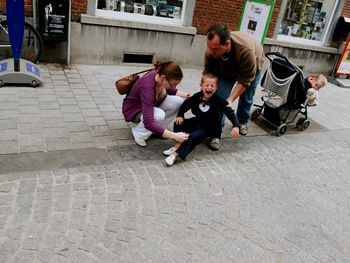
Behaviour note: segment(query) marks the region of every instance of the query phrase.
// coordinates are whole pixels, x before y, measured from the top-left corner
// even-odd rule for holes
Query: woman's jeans
[[[249,87],[245,89],[239,98],[236,114],[241,125],[247,125],[250,115],[250,111],[252,106],[255,93],[257,87],[260,81],[261,77],[261,72],[259,69],[256,73],[255,78],[251,83]],[[226,99],[230,96],[232,89],[236,82],[236,80],[231,80],[220,78],[219,81],[219,86],[217,92],[217,94]],[[223,116],[222,127],[224,127],[225,121],[225,116]]]

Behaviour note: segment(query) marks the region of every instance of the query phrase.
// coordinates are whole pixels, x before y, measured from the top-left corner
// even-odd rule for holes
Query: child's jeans
[[[218,121],[216,127],[218,128],[211,131],[207,128],[202,126],[200,122],[195,118],[191,118],[189,119],[185,119],[181,125],[174,124],[174,132],[185,132],[190,134],[188,139],[182,143],[180,147],[176,151],[181,159],[185,160],[188,155],[193,149],[207,138],[207,137],[220,138],[221,134],[221,128]]]

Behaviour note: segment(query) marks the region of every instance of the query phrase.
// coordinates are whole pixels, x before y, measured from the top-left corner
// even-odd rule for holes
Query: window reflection
[[[284,35],[307,39],[321,41],[327,24],[330,16],[335,5],[336,0],[288,0],[286,9],[279,30],[279,34]]]
[[[113,11],[127,13],[138,14],[143,15],[164,17],[174,19],[181,19],[181,14],[183,7],[183,0],[167,0],[169,1],[161,0],[129,0],[125,1],[111,0],[98,0],[97,8],[100,9]]]

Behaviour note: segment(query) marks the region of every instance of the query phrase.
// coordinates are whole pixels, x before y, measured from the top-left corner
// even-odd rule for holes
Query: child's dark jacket
[[[208,130],[214,132],[221,129],[221,125],[222,113],[232,122],[233,127],[239,127],[239,122],[237,117],[233,109],[228,106],[228,102],[226,100],[215,93],[212,96],[208,101],[203,101],[203,92],[201,91],[196,93],[192,96],[184,101],[183,105],[181,106],[177,116],[184,118],[184,114],[188,111],[191,110],[194,116],[193,118],[196,124],[197,128],[204,128]]]

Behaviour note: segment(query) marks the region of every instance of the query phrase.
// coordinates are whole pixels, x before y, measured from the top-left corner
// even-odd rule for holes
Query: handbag
[[[153,70],[155,68],[151,68],[151,69],[144,70],[136,73],[131,74],[127,76],[117,80],[115,83],[116,88],[119,94],[122,95],[128,94],[135,83],[140,77],[139,74]]]

